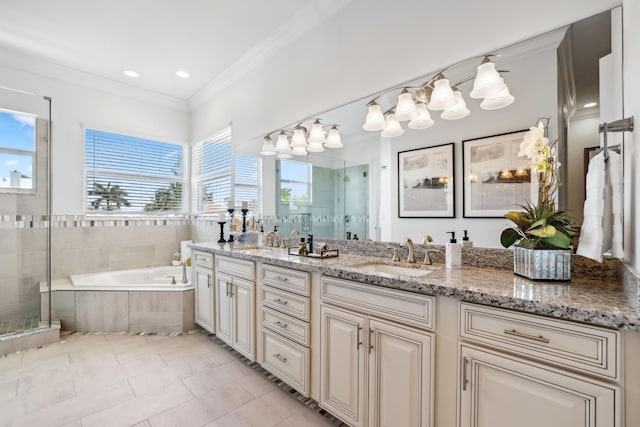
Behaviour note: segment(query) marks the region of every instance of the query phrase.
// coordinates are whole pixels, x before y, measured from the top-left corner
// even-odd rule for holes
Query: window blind
[[[86,129],[85,137],[86,211],[96,213],[160,213],[185,214],[183,190],[185,184],[184,167],[184,148],[182,144],[164,142],[105,132],[91,129]]]

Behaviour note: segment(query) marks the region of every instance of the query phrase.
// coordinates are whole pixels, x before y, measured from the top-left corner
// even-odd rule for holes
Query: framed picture
[[[502,218],[507,211],[520,210],[519,206],[529,201],[537,202],[537,180],[536,174],[532,173],[528,158],[524,156],[518,156],[520,144],[527,130],[463,141],[463,218]]]
[[[425,217],[438,218],[451,218],[455,216],[454,172],[454,143],[450,143],[441,145],[406,151],[398,152],[398,214],[400,218],[421,218]]]

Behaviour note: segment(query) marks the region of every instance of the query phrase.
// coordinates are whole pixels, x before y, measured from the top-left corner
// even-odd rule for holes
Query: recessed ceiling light
[[[135,78],[136,77],[140,76],[139,75],[138,73],[132,70],[124,70],[123,72],[126,76]]]
[[[176,73],[177,76],[183,78],[189,78],[190,76],[191,75],[187,72],[182,70],[178,70]]]
[[[584,104],[584,108],[590,108],[594,107],[598,105],[597,102],[590,102],[586,104]]]

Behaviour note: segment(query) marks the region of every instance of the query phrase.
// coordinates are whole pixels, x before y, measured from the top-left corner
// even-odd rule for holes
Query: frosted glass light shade
[[[454,94],[456,101],[455,105],[444,110],[445,111],[441,114],[441,118],[447,120],[455,120],[463,118],[470,114],[470,110],[468,109],[460,91],[456,90]]]
[[[399,122],[395,117],[394,113],[387,114],[387,124],[385,128],[381,134],[382,137],[389,138],[396,137],[402,135],[404,132]]]
[[[324,131],[322,125],[318,119],[316,119],[311,129],[308,140],[309,145],[318,143],[321,145],[326,141]]]
[[[291,154],[295,155],[296,156],[306,156],[308,153],[306,147],[307,146],[296,146],[292,148]]]
[[[436,81],[434,85],[434,89],[432,93],[430,102],[427,105],[428,109],[433,110],[443,110],[456,104],[456,99],[450,86],[448,79],[443,78]]]
[[[426,104],[422,103],[418,103],[416,106],[417,110],[417,116],[409,122],[408,127],[412,129],[425,129],[430,127],[435,123],[431,118]]]
[[[386,121],[379,105],[375,103],[369,106],[365,124],[363,125],[363,129],[369,131],[379,131],[384,129],[386,125]]]
[[[289,153],[291,150],[288,139],[284,131],[281,131],[278,137],[276,142],[275,149],[278,153],[282,154],[283,153]]]
[[[270,136],[265,136],[264,141],[260,154],[265,156],[269,156],[276,155],[277,153],[273,142]]]
[[[504,83],[502,90],[491,97],[486,98],[481,102],[480,107],[485,110],[495,110],[506,107],[514,102],[515,98],[511,95],[507,86]]]
[[[477,99],[486,97],[493,90],[498,86],[502,85],[503,83],[499,74],[496,70],[494,62],[487,62],[478,66],[473,89],[470,94],[470,97]]]
[[[276,156],[280,159],[289,159],[293,158],[293,155],[288,152],[284,153],[280,153]]]
[[[291,147],[294,148],[299,147],[306,148],[307,144],[307,143],[304,130],[302,127],[295,127],[291,142]],[[306,155],[306,151],[305,149],[305,153]]]
[[[321,152],[325,151],[324,147],[322,142],[312,142],[310,141],[308,146],[307,149],[308,152]]]
[[[335,125],[329,130],[326,142],[324,146],[328,148],[339,148],[343,147],[341,137],[338,130],[336,126]]]
[[[395,110],[395,116],[396,120],[401,121],[406,121],[414,119],[418,114],[417,110],[416,105],[411,94],[405,88],[399,96],[397,104]]]

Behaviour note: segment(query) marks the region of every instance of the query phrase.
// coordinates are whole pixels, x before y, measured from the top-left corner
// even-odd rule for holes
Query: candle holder
[[[220,227],[220,237],[218,241],[218,243],[222,243],[222,244],[226,243],[226,240],[224,238],[224,223],[225,225],[226,221],[218,221],[218,223]]]
[[[242,232],[245,233],[247,229],[246,226],[246,217],[249,210],[250,209],[243,208],[242,210],[241,208],[242,216]]]
[[[235,231],[234,221],[234,213],[235,209],[233,208],[228,208],[227,211],[229,214],[229,232]]]

